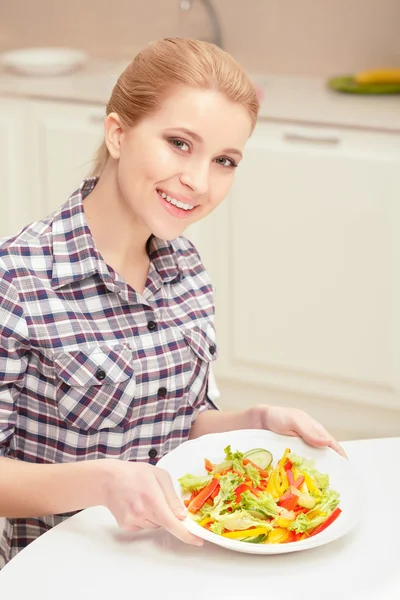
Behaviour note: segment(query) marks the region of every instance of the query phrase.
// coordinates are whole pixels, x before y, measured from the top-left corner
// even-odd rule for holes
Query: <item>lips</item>
[[[160,192],[164,193],[168,196],[172,197],[173,198],[179,202],[190,205],[194,207],[198,206],[198,203],[194,200],[185,196],[179,194],[173,193],[163,188],[157,188],[157,191]]]

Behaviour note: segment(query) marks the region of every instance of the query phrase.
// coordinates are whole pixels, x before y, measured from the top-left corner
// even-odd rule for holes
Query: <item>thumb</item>
[[[175,491],[171,477],[168,472],[160,468],[156,468],[156,477],[159,484],[163,492],[167,502],[170,508],[177,518],[184,520],[186,517],[186,511],[184,506],[182,502],[177,495],[176,491]]]

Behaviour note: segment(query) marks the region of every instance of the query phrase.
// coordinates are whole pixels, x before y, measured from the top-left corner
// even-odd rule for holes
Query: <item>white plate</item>
[[[85,52],[78,50],[66,48],[41,48],[26,48],[3,53],[0,57],[1,63],[5,68],[23,75],[46,76],[51,76],[64,74],[75,70],[81,66],[88,60],[88,56]]]
[[[360,485],[351,463],[329,448],[317,449],[306,444],[301,438],[277,435],[269,431],[257,430],[242,430],[215,434],[209,434],[184,443],[160,459],[157,465],[170,473],[178,496],[183,500],[185,496],[181,490],[178,479],[187,473],[198,475],[205,475],[204,458],[208,458],[213,464],[224,461],[224,448],[230,444],[232,451],[238,450],[244,452],[253,448],[265,448],[273,453],[273,465],[279,460],[287,447],[302,457],[315,460],[315,467],[321,472],[329,474],[331,488],[340,493],[340,501],[341,515],[325,530],[316,536],[296,542],[281,544],[253,544],[225,538],[209,531],[200,526],[189,517],[183,522],[187,529],[200,538],[234,551],[258,554],[279,554],[303,550],[329,543],[343,536],[357,524],[361,516],[362,508]]]

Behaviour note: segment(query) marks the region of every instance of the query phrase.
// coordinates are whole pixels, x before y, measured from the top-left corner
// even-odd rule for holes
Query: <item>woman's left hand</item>
[[[276,433],[291,436],[298,436],[302,438],[311,445],[318,447],[330,447],[344,457],[347,458],[345,451],[327,430],[317,421],[301,409],[276,406],[259,405],[258,407],[261,424],[263,429],[268,429]]]

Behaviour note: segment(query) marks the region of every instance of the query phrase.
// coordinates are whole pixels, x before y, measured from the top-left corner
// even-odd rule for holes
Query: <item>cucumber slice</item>
[[[255,448],[257,449],[252,449],[244,453],[244,457],[250,460],[260,468],[265,470],[271,465],[273,458],[272,454],[267,450],[260,448]]]
[[[263,520],[270,518],[270,514],[267,513],[258,508],[248,508],[247,511],[249,514],[258,519]]]
[[[266,538],[266,534],[260,534],[260,535],[253,537],[244,538],[242,541],[244,541],[248,543],[262,543]]]

